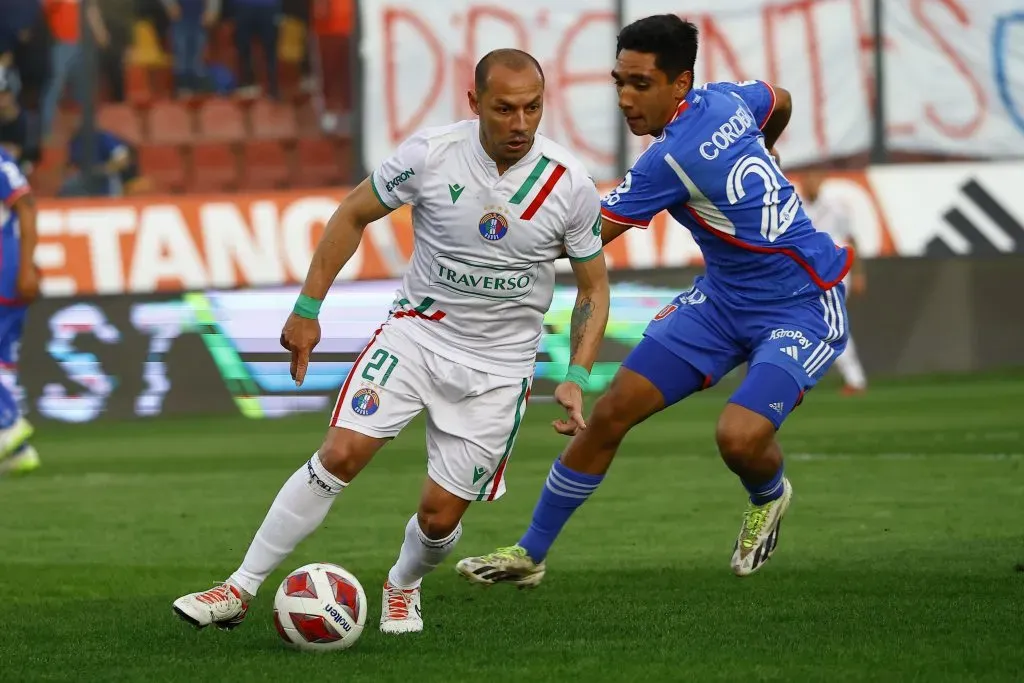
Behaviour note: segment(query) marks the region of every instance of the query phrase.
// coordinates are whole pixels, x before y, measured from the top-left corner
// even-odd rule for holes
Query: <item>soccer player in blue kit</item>
[[[642,18],[620,30],[613,75],[619,96],[619,106],[633,135],[655,137],[616,189],[603,199],[602,233],[605,244],[631,228],[643,228],[663,209],[692,232],[706,260],[705,274],[654,317],[636,348],[628,356],[582,430],[555,424],[558,431],[575,437],[551,468],[528,529],[516,545],[458,562],[457,571],[477,584],[509,583],[532,588],[544,578],[546,553],[573,512],[597,489],[628,430],[658,412],[711,385],[745,361],[750,365],[745,378],[728,401],[717,422],[716,441],[724,462],[739,478],[750,497],[730,564],[735,575],[748,576],[762,567],[776,549],[780,525],[794,491],[784,473],[783,456],[775,435],[785,419],[844,349],[848,335],[843,279],[853,262],[853,252],[836,245],[827,233],[816,231],[770,150],[790,119],[790,94],[764,82],[692,84],[697,50],[697,27],[672,14]]]
[[[6,372],[12,372],[16,365],[18,348],[28,304],[39,295],[39,274],[32,259],[37,240],[36,223],[36,208],[29,184],[12,157],[0,148],[0,367]],[[0,473],[23,473],[39,468],[40,462],[38,454],[28,441],[34,429],[21,415],[15,398],[8,384],[0,380]]]

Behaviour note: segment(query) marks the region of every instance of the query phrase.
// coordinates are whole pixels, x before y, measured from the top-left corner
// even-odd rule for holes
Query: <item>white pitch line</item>
[[[923,460],[940,457],[955,457],[979,460],[991,460],[995,461],[1008,460],[1018,460],[1024,458],[1024,453],[985,453],[951,452],[915,453],[901,452],[884,452],[871,454],[859,453],[855,454],[847,453],[786,453],[785,458],[791,460],[810,461],[870,459],[893,460]]]

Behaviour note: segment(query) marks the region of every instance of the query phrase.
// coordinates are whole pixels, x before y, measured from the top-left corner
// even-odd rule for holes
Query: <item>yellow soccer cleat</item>
[[[530,558],[525,549],[518,545],[500,548],[488,555],[464,558],[457,563],[455,570],[471,582],[482,585],[492,585],[496,583],[509,583],[520,588],[533,588],[540,584],[545,574],[545,562],[536,563]]]
[[[0,475],[9,475],[14,476],[27,474],[41,468],[41,460],[39,455],[35,448],[28,444],[23,444],[22,447],[13,454],[1,460],[0,461]]]
[[[731,563],[733,572],[738,576],[744,577],[756,572],[770,559],[777,546],[781,521],[787,510],[793,493],[793,489],[788,479],[783,479],[783,496],[762,505],[749,504],[743,518],[739,535],[734,550]]]

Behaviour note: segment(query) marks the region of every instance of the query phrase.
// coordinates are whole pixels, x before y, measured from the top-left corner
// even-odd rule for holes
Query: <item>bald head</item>
[[[544,79],[541,67],[531,55],[518,49],[499,49],[486,54],[477,65],[475,72],[475,89],[467,93],[471,111],[479,117],[480,140],[486,152],[497,165],[499,175],[523,158],[532,147],[543,114]]]
[[[500,66],[512,71],[518,72],[528,69],[534,69],[540,77],[542,84],[544,80],[544,75],[541,66],[533,56],[521,50],[510,48],[505,48],[492,51],[485,55],[477,64],[475,70],[475,88],[478,94],[486,91],[488,78],[493,67]]]

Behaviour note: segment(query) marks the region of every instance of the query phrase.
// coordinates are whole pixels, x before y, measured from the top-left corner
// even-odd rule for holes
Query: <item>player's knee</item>
[[[730,404],[719,419],[716,430],[716,441],[720,452],[725,460],[740,460],[758,456],[772,440],[774,433],[771,424],[766,419],[754,414],[746,415],[730,409],[732,405]]]
[[[609,391],[598,400],[588,421],[588,435],[601,440],[605,446],[614,446],[621,442],[632,427],[634,422],[630,419],[630,408],[622,395],[615,392]]]
[[[331,474],[345,482],[350,482],[362,469],[369,461],[385,440],[381,439],[374,439],[351,431],[334,428],[330,430],[318,452],[321,463]]]
[[[359,471],[353,467],[354,458],[351,449],[344,444],[336,441],[332,444],[329,439],[318,451],[320,460],[324,467],[333,475],[345,482],[349,482]]]
[[[583,434],[588,446],[595,446],[611,448],[617,447],[632,428],[665,407],[664,399],[658,388],[646,377],[628,368],[624,368],[617,373],[608,390],[598,400],[588,421],[588,428]],[[594,439],[600,442],[595,444]]]
[[[459,525],[462,515],[462,511],[428,507],[421,505],[417,515],[419,525],[425,536],[431,539],[443,539],[449,537]]]
[[[727,459],[737,459],[749,456],[754,449],[755,441],[752,434],[746,429],[724,427],[720,422],[716,431],[716,441],[721,455]]]
[[[428,479],[422,495],[417,513],[417,517],[420,529],[427,538],[438,540],[448,538],[457,529],[462,518],[470,503],[468,499],[455,495],[432,479]]]

